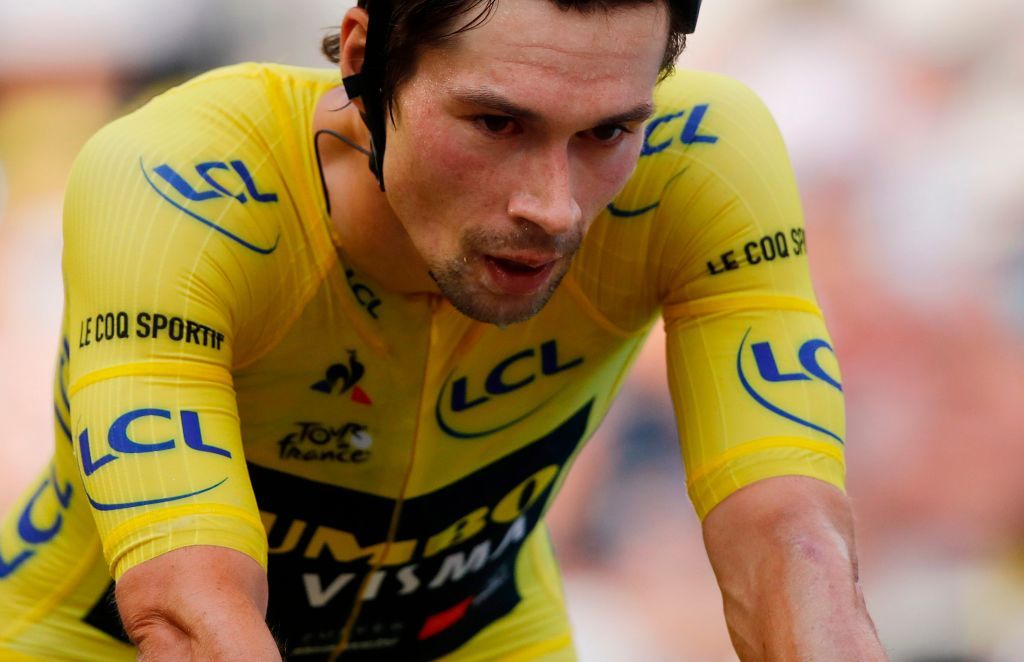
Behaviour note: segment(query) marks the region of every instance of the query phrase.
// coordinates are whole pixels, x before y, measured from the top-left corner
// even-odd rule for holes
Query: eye
[[[625,134],[630,133],[629,129],[621,125],[602,125],[581,133],[581,135],[593,141],[604,144],[613,144],[619,141]]]
[[[496,135],[511,135],[516,132],[517,128],[514,118],[508,116],[498,115],[481,115],[475,118],[479,126],[488,133]]]

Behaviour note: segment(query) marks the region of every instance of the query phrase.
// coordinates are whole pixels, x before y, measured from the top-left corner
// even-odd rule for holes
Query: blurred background
[[[774,112],[788,143],[805,205],[812,272],[842,366],[848,413],[848,486],[856,510],[864,591],[886,648],[896,661],[1024,660],[1024,4],[1017,0],[717,0],[709,2],[678,66],[733,74],[760,93]],[[326,67],[317,50],[323,31],[337,24],[350,3],[343,0],[146,0],[39,0],[0,3],[0,421],[0,508],[4,507],[46,461],[53,443],[50,384],[61,311],[60,214],[64,184],[74,156],[92,131],[167,87],[212,66],[249,59]],[[605,426],[584,452],[551,517],[582,660],[734,660],[696,517],[689,503],[665,381],[660,331],[655,333]]]

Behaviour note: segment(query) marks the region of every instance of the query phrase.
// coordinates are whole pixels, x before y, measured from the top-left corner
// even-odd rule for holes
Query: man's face
[[[652,111],[652,89],[658,75],[667,37],[667,10],[660,3],[586,13],[560,10],[551,0],[500,1],[489,21],[446,44],[423,51],[412,76],[396,95],[395,126],[390,126],[384,168],[389,202],[444,296],[461,312],[480,321],[503,324],[526,320],[540,311],[561,281],[592,220],[624,185],[635,166],[641,148],[643,123]]]

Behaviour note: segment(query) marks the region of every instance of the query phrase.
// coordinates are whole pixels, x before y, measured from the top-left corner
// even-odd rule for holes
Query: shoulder
[[[101,224],[106,232],[121,233],[142,225],[174,232],[183,245],[211,230],[242,248],[265,254],[272,252],[278,233],[275,222],[260,208],[277,201],[280,174],[265,148],[278,132],[267,116],[267,89],[259,69],[249,64],[214,70],[160,94],[136,110],[108,124],[89,140],[74,164],[65,205],[65,233]]]
[[[311,69],[259,63],[243,63],[211,70],[158,94],[140,107],[112,122],[98,132],[82,151],[87,154],[119,145],[129,144],[196,153],[223,145],[232,149],[245,149],[245,139],[282,131],[281,124],[297,117],[334,83],[331,70]]]
[[[665,302],[680,298],[680,284],[689,283],[706,271],[708,260],[742,236],[745,242],[768,231],[787,231],[802,224],[799,198],[785,146],[771,113],[756,93],[737,80],[719,74],[678,70],[655,89],[656,114],[647,124],[638,165],[627,184],[594,223],[587,238],[576,273],[584,289],[603,310],[630,309],[632,314],[612,313],[632,326],[649,317]],[[624,305],[607,284],[612,281],[628,283],[617,288],[630,293],[631,304]]]
[[[311,153],[309,126],[317,99],[332,85],[331,71],[265,64],[247,63],[213,70],[160,94],[138,109],[107,125],[90,139],[77,158],[69,184],[66,211],[86,206],[93,200],[106,200],[123,209],[128,204],[146,209],[143,218],[154,218],[166,211],[191,228],[250,252],[265,255],[274,252],[289,217],[308,223],[322,222],[316,165]],[[98,218],[96,214],[66,214],[66,220],[115,223],[115,217]],[[139,210],[115,215],[127,223],[138,224]],[[299,228],[299,236],[309,236],[309,228]]]
[[[147,106],[178,100],[187,101],[194,107],[199,100],[203,106],[225,104],[235,107],[240,107],[254,101],[262,103],[275,94],[288,94],[294,90],[328,87],[337,83],[338,71],[328,68],[312,68],[260,62],[244,62],[213,69],[200,74],[154,97]]]
[[[655,104],[658,110],[687,108],[702,103],[720,103],[738,107],[754,105],[763,105],[758,96],[751,88],[738,79],[719,73],[694,70],[676,69],[655,87]]]
[[[746,85],[729,77],[706,72],[678,71],[660,84],[655,91],[656,112],[645,128],[642,148],[637,167],[626,186],[608,207],[606,215],[611,222],[621,219],[636,224],[652,224],[663,232],[671,232],[673,227],[684,223],[692,230],[715,219],[725,207],[736,204],[759,205],[773,198],[777,190],[792,188],[792,173],[785,146],[773,117],[760,97]]]
[[[159,265],[161,283],[153,286],[175,292],[185,283],[190,291],[215,291],[239,322],[262,319],[316,285],[335,258],[323,215],[318,175],[307,129],[317,98],[332,84],[324,72],[272,65],[245,64],[214,70],[163,93],[139,109],[109,124],[90,140],[75,162],[64,205],[65,261],[76,281],[92,277],[72,267],[104,261],[113,273],[128,273],[128,264],[144,273]]]
[[[710,169],[722,178],[731,179],[747,174],[750,164],[759,161],[788,166],[788,158],[776,124],[765,104],[755,92],[739,81],[726,76],[706,72],[678,71],[660,84],[655,91],[656,113],[646,127],[638,166],[628,184],[609,209],[612,216],[629,217],[653,210],[668,190],[695,179],[676,181],[689,168]]]

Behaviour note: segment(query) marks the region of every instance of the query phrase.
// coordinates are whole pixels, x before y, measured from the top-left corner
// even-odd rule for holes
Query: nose
[[[566,146],[550,148],[525,161],[508,203],[508,214],[512,217],[530,222],[542,228],[548,235],[557,236],[567,233],[579,224],[582,214],[573,191],[570,157]]]

